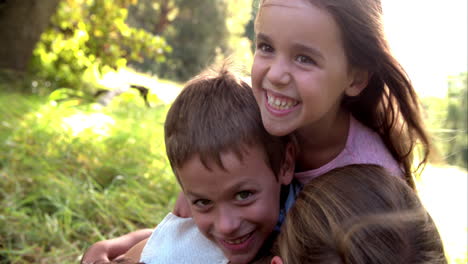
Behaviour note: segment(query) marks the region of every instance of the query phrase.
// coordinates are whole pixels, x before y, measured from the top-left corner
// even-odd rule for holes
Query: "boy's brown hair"
[[[224,169],[221,158],[221,153],[234,152],[241,161],[247,147],[258,146],[265,151],[266,162],[277,176],[284,160],[289,137],[276,137],[267,133],[262,123],[259,109],[250,86],[224,65],[219,71],[209,70],[195,77],[187,83],[172,105],[167,115],[165,125],[165,134],[166,152],[172,168],[177,177],[176,168],[180,168],[191,158],[195,155],[199,155],[201,162],[209,170],[208,162],[214,161],[219,167]]]
[[[280,255],[285,264],[302,263],[364,263],[387,264],[397,263],[404,264],[447,263],[440,237],[434,223],[422,205],[415,192],[399,178],[388,174],[383,168],[373,165],[352,165],[333,170],[309,182],[299,194],[295,203],[288,213],[271,255]]]

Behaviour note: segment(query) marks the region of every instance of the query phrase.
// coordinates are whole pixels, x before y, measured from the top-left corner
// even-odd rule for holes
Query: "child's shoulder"
[[[156,263],[198,263],[203,264],[208,263],[225,264],[229,262],[225,257],[220,249],[209,240],[200,232],[192,218],[182,218],[169,213],[155,229],[146,244],[141,255],[141,261],[147,264]],[[192,256],[197,256],[196,260]]]
[[[335,168],[341,167],[354,164],[373,164],[381,166],[387,169],[391,173],[398,176],[403,177],[403,173],[399,165],[386,146],[379,134],[363,124],[351,116],[349,130],[345,148],[332,160],[319,168],[302,172],[295,173],[295,176],[300,182],[305,183]]]
[[[364,161],[368,160],[371,161],[377,159],[393,160],[396,162],[380,136],[377,132],[366,126],[351,116],[349,133],[345,149],[352,156],[358,161]]]
[[[366,126],[352,116],[350,118],[350,123],[347,142],[346,144],[346,148],[357,150],[365,150],[369,149],[374,150],[388,152],[388,151],[382,139],[377,132]]]
[[[398,163],[391,153],[378,133],[360,122],[358,120],[351,116],[350,125],[350,129],[345,151],[346,149],[346,156],[350,158],[349,164],[372,164],[379,165],[387,169],[393,174],[400,176],[404,176]]]

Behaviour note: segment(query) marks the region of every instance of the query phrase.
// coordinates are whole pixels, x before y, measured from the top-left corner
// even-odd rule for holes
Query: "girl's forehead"
[[[310,2],[307,0],[263,0],[261,5],[262,9],[264,7],[268,7],[272,6],[288,8],[302,8],[306,6],[310,6]]]

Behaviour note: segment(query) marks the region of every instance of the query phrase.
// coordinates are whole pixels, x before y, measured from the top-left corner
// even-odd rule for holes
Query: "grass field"
[[[155,91],[152,108],[146,108],[136,92],[131,91],[115,99],[112,104],[104,108],[94,104],[80,104],[77,100],[56,104],[46,98],[14,93],[0,93],[0,263],[77,263],[82,253],[92,242],[119,235],[138,228],[154,226],[172,207],[179,189],[169,168],[165,155],[162,124],[170,101],[180,88],[172,83],[156,82],[147,76],[141,75],[134,77],[124,77],[133,83],[144,84]],[[439,227],[450,263],[467,263],[467,171],[454,167],[428,166],[418,183],[420,196]]]
[[[116,99],[113,104],[105,108],[94,105],[69,106],[52,104],[47,99],[12,93],[0,93],[0,263],[76,263],[84,250],[92,242],[119,235],[138,228],[153,226],[172,208],[178,189],[165,157],[162,125],[168,105],[160,104],[150,109],[144,107],[139,97],[131,95]]]

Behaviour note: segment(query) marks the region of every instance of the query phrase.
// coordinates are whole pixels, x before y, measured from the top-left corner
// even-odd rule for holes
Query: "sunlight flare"
[[[77,137],[85,131],[100,136],[100,138],[109,136],[111,129],[115,124],[115,120],[111,117],[107,115],[100,113],[95,113],[87,114],[79,113],[62,119],[62,126],[66,131],[70,131],[73,137]]]

